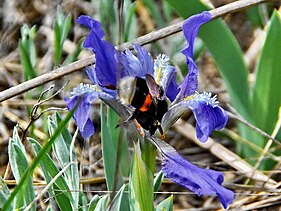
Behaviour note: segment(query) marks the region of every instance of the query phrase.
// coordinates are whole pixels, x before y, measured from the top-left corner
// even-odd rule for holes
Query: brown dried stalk
[[[18,95],[34,88],[52,81],[79,70],[87,66],[94,64],[95,62],[94,56],[92,56],[87,58],[79,60],[66,66],[56,69],[48,73],[46,73],[30,80],[22,83],[16,86],[10,88],[1,92],[0,93],[0,102],[1,102]],[[183,21],[178,23],[177,23],[161,29],[150,33],[135,39],[129,42],[124,43],[116,47],[120,50],[128,49],[132,49],[134,43],[135,44],[144,45],[151,42],[161,39],[176,33],[182,30]],[[261,3],[274,1],[272,0],[240,0],[209,11],[214,19],[230,13],[232,13]]]

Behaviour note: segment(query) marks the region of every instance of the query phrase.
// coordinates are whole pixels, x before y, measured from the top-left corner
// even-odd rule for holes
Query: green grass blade
[[[116,127],[119,123],[120,116],[119,118],[119,116],[112,108],[108,107],[107,114],[107,126],[110,131],[111,136],[112,138],[112,140],[117,140],[119,136],[120,129],[118,126],[116,129]],[[117,150],[117,141],[113,141],[114,146]]]
[[[7,185],[4,181],[2,177],[0,175],[0,182],[1,190],[0,190],[5,196],[9,196],[10,195],[10,191]]]
[[[3,206],[3,204],[5,204],[7,200],[8,196],[6,196],[0,189],[0,210]],[[9,207],[8,210],[11,211],[9,210],[14,210],[13,207]]]
[[[100,0],[99,3],[99,11],[100,21],[102,25],[106,35],[106,40],[110,41],[111,43],[116,44],[118,41],[118,36],[116,36],[118,33],[117,13],[116,4],[117,2],[113,0]]]
[[[49,191],[50,197],[54,196],[56,200],[59,207],[63,210],[63,208],[72,208],[71,203],[73,200],[70,190],[66,181],[64,177],[60,176],[55,182],[53,187],[54,193],[53,191]],[[44,174],[45,179],[48,184],[59,172],[59,170],[51,158],[47,153],[46,156],[45,154],[40,162],[40,166]],[[34,139],[30,138],[28,139],[32,146],[35,156],[38,156],[38,153],[42,150],[42,146]]]
[[[156,147],[147,140],[145,140],[140,143],[142,154],[142,158],[144,162],[148,167],[150,170],[153,175],[155,171],[155,164],[157,151]]]
[[[19,41],[20,59],[23,70],[24,81],[25,80],[26,81],[36,77],[37,75],[35,68],[35,67],[37,63],[37,56],[34,41],[36,31],[36,27],[34,25],[30,30],[27,25],[23,25],[21,28],[21,38]]]
[[[252,7],[248,9],[245,11],[247,16],[249,17],[247,18],[251,21],[252,25],[259,27],[263,27],[263,24],[260,16],[260,12],[259,9],[260,5],[259,5]]]
[[[164,178],[164,175],[162,171],[159,171],[159,172],[154,179],[154,192],[157,192],[159,189],[161,185]]]
[[[19,192],[28,182],[28,180],[37,166],[45,155],[50,151],[52,145],[56,140],[57,138],[61,133],[63,129],[67,124],[68,122],[72,117],[73,113],[76,108],[76,106],[72,111],[68,113],[68,114],[64,119],[59,125],[57,130],[56,130],[54,134],[49,140],[38,154],[38,155],[33,161],[30,166],[25,172],[22,176],[19,182],[11,194],[7,201],[4,205],[2,209],[4,211],[6,211],[11,205],[16,196]]]
[[[260,56],[256,70],[256,79],[253,91],[252,108],[257,115],[254,115],[256,126],[262,129],[268,133],[272,132],[278,118],[278,110],[281,103],[281,90],[280,86],[281,78],[281,61],[280,57],[281,41],[281,18],[279,13],[276,10],[273,14],[268,27],[267,30],[265,42]]]
[[[157,211],[173,211],[173,195],[171,195],[171,196],[164,200],[160,203],[157,205],[156,210]]]
[[[253,90],[252,105],[253,116],[255,125],[266,132],[271,134],[274,128],[278,118],[278,110],[281,103],[281,91],[280,87],[281,75],[281,65],[280,54],[279,50],[281,47],[281,23],[280,14],[275,11],[272,16],[269,24],[267,28],[266,39],[259,58],[258,63],[256,70],[256,79]],[[265,138],[261,136],[254,133],[248,129],[249,130],[245,130],[245,134],[250,140],[254,140],[257,145],[264,147],[265,143]],[[261,162],[260,169],[271,169],[274,165],[274,163],[270,161],[265,162]],[[257,153],[251,152],[250,156],[257,156]],[[279,133],[277,137],[280,137],[280,133]]]
[[[126,0],[125,2],[124,11],[125,16],[124,19],[124,27],[123,42],[128,42],[126,41],[134,39],[137,33],[137,22],[135,14],[136,10],[136,3],[131,3],[131,1],[130,0]]]
[[[18,184],[24,175],[29,165],[27,155],[23,145],[22,144],[19,137],[17,132],[14,128],[13,137],[10,139],[8,148],[9,156],[9,160],[11,167],[12,172],[17,182]],[[23,191],[22,191],[17,195],[15,205],[15,209],[23,207],[31,203],[35,198],[35,194],[31,176],[30,174],[26,181]],[[35,205],[33,205],[31,210],[36,210]]]
[[[107,125],[110,132],[111,130],[111,134],[114,146],[115,147],[117,153],[118,146],[117,145],[119,142],[120,146],[119,159],[119,167],[120,173],[124,176],[128,177],[129,176],[130,168],[130,163],[127,163],[132,159],[130,159],[128,142],[127,139],[126,134],[123,127],[120,127],[116,128],[119,122],[120,118],[119,116],[112,108],[108,107],[108,113],[107,111],[108,116],[107,121]]]
[[[70,166],[70,168],[65,171],[65,173],[69,188],[72,190],[79,190],[79,175],[76,154],[74,150],[74,143],[72,144],[73,139],[69,131],[68,131],[66,127],[62,132],[60,136],[58,138],[59,140],[55,142],[52,146],[56,156],[60,163],[62,168],[72,161],[77,163],[75,164]],[[50,134],[54,134],[52,133],[57,129],[57,125],[61,122],[61,117],[59,113],[55,113],[55,118],[49,117],[49,126]],[[75,191],[74,192],[70,192],[72,193],[75,205],[74,208],[78,210],[79,196],[79,192]]]
[[[121,203],[124,202],[126,200],[128,203],[128,194],[125,193],[126,188],[127,190],[128,185],[126,184],[124,184],[119,190],[113,199],[111,203],[111,205],[109,211],[129,211],[129,204],[127,203]]]
[[[117,144],[115,143],[112,137],[112,131],[109,130],[105,117],[105,115],[103,103],[101,103],[101,110],[100,108],[101,114],[101,134],[102,150],[105,173],[107,187],[108,191],[113,189],[115,179],[117,179],[117,184],[116,188],[119,189],[121,186],[122,180],[121,182],[120,177],[116,178],[115,177],[116,164],[117,152]],[[116,140],[115,140],[116,143],[118,141]]]
[[[120,160],[119,164],[119,168],[120,172],[123,177],[129,177],[130,172],[131,160],[132,160],[130,154],[129,149],[129,145],[128,141],[132,141],[127,139],[126,129],[124,128],[120,128],[120,133],[118,139],[119,139],[118,142],[120,143],[121,147],[119,158]]]
[[[60,40],[61,34],[61,30],[59,25],[56,21],[54,24],[54,53],[54,60],[55,66],[58,66],[61,60],[62,54],[62,50],[60,46],[61,41]]]
[[[86,196],[83,192],[79,192],[79,207],[78,211],[88,211],[88,198]]]
[[[166,2],[168,1],[164,1],[163,4],[163,12],[165,19],[169,22],[171,22],[173,19],[173,9],[169,3]]]
[[[78,57],[80,53],[83,49],[83,46],[84,38],[81,38],[78,42],[76,47],[73,53],[69,55],[68,56],[64,61],[63,64],[63,66],[65,66],[77,60]]]
[[[150,211],[154,210],[153,203],[154,199],[153,190],[153,176],[150,170],[142,159],[140,148],[139,146],[135,146],[133,164],[130,177],[129,180],[129,196],[130,206],[131,210],[143,210]]]
[[[152,0],[143,0],[144,5],[149,9],[150,13],[150,14],[155,22],[157,23],[160,28],[165,26],[165,24],[162,15],[161,17],[161,13],[157,7],[157,4]]]
[[[108,209],[106,209],[109,202],[109,195],[105,195],[101,197],[96,206],[94,210],[95,211],[104,211]]]
[[[72,19],[71,15],[68,15],[66,18],[62,11],[60,7],[57,8],[57,13],[53,28],[54,28],[54,60],[55,66],[57,66],[61,64],[62,57],[62,53],[63,45],[66,39],[70,29],[72,25],[71,21]]]
[[[90,201],[88,211],[94,211],[97,205],[100,198],[98,195],[94,195],[92,199]]]
[[[58,136],[57,140],[58,139],[52,146],[52,148],[57,159],[59,163],[61,168],[62,168],[67,165],[70,161],[70,157],[69,152],[70,145],[69,141],[71,142],[71,138],[70,140],[64,140],[62,133]],[[57,125],[54,119],[50,116],[48,118],[48,124],[50,136],[54,136],[53,135],[57,128]],[[66,172],[68,176],[69,178],[70,176],[70,172],[69,168]]]
[[[21,192],[17,195],[14,209],[19,209],[31,203],[35,198],[35,194],[31,174],[29,178],[27,181],[23,186]],[[14,173],[15,171],[20,175],[18,176],[23,176],[25,172],[28,167],[28,163],[26,155],[21,149],[21,148],[16,145],[13,146],[11,146],[11,153],[17,155],[12,155],[10,158],[14,157],[16,161],[16,166],[15,165],[13,169],[12,166],[13,161],[12,163],[11,161],[11,168]],[[36,210],[36,206],[37,205],[33,204],[30,210]],[[21,178],[17,178],[17,184],[20,179]],[[16,167],[16,171],[15,168],[15,166]]]
[[[73,204],[71,204],[69,199],[65,193],[64,195],[65,191],[66,190],[61,190],[55,183],[53,186],[54,190],[54,194],[58,205],[61,211],[62,210],[74,210],[74,206],[71,205]],[[68,193],[70,193],[69,191]]]
[[[62,31],[61,36],[61,41],[60,46],[62,47],[67,37],[72,25],[72,16],[69,14],[68,14],[64,21],[63,25],[61,26],[62,30],[60,31]]]
[[[0,193],[0,211],[1,209],[6,202],[8,197],[9,197],[10,193],[10,191],[7,185],[4,181],[2,177],[0,175],[0,188],[1,186]],[[14,209],[11,204],[11,207],[8,208],[9,211],[11,210],[15,210]]]

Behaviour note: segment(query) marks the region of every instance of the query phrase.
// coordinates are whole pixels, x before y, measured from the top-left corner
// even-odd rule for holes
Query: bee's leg
[[[143,128],[141,126],[137,121],[138,120],[134,119],[134,122],[136,126],[137,130],[140,135],[140,136],[144,138],[145,136],[144,131],[143,133]]]

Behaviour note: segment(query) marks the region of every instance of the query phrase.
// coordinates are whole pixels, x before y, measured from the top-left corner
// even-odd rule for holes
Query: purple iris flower
[[[193,46],[195,38],[199,29],[200,25],[211,19],[210,14],[206,12],[189,18],[186,22],[183,27],[184,34],[189,44],[182,51],[186,56],[187,64],[189,68],[189,73],[181,85],[179,90],[176,82],[175,69],[169,63],[169,58],[165,55],[159,55],[154,62],[148,52],[139,45],[135,45],[136,56],[127,50],[123,53],[116,50],[113,45],[103,39],[104,33],[99,22],[94,20],[87,16],[80,16],[77,21],[81,24],[89,28],[90,32],[84,43],[84,47],[91,49],[95,53],[96,59],[96,63],[93,69],[88,69],[87,72],[94,85],[81,84],[73,90],[70,97],[64,98],[70,111],[78,102],[79,104],[74,113],[74,119],[83,137],[88,139],[94,132],[94,126],[90,119],[91,105],[97,98],[101,98],[106,102],[112,102],[111,106],[118,104],[116,107],[121,105],[116,99],[116,90],[110,89],[117,86],[117,76],[122,77],[130,76],[145,77],[146,73],[153,76],[157,84],[163,87],[164,93],[164,97],[168,97],[171,101],[175,101],[173,106],[169,109],[168,113],[179,108],[182,110],[189,108],[193,111],[196,119],[196,126],[197,136],[201,141],[205,142],[214,129],[220,129],[224,127],[227,121],[227,116],[222,108],[218,106],[215,97],[211,98],[209,93],[198,94],[196,91],[198,84],[197,78],[198,72],[193,56]],[[211,170],[205,170],[195,166],[187,161],[181,156],[170,146],[164,142],[160,148],[163,158],[162,168],[165,175],[172,180],[200,195],[206,195],[217,194],[225,208],[232,202],[234,196],[233,192],[222,187],[223,177],[221,173]]]
[[[224,207],[227,208],[229,204],[233,203],[234,195],[233,191],[227,189],[222,186],[222,181],[223,183],[224,178],[223,174],[217,171],[204,169],[192,164],[185,159],[179,154],[175,151],[171,152],[165,154],[162,163],[162,170],[166,177],[170,178],[173,182],[177,183],[194,192],[199,196],[204,195],[211,195],[216,194],[219,198]]]
[[[180,86],[179,85],[180,90],[173,103],[171,104],[173,105],[164,116],[162,120],[162,126],[164,125],[165,121],[171,124],[188,108],[192,110],[196,120],[196,130],[197,138],[202,142],[206,142],[213,130],[220,130],[226,125],[228,118],[225,111],[219,106],[215,96],[211,98],[211,93],[204,92],[200,94],[196,92],[198,85],[198,70],[195,62],[193,58],[193,45],[200,26],[211,19],[211,14],[207,12],[202,13],[188,18],[183,25],[183,30],[187,43],[182,52],[186,57],[186,62],[188,66],[189,70],[188,74]],[[231,204],[234,198],[234,193],[221,185],[224,179],[222,173],[211,170],[206,170],[198,167],[190,163],[177,153],[176,150],[166,143],[158,140],[157,144],[162,153],[163,158],[162,165],[162,170],[167,177],[173,181],[200,195],[208,195],[217,194],[225,209],[230,204]]]
[[[193,58],[193,48],[195,39],[197,35],[199,29],[201,25],[212,19],[210,12],[202,12],[202,13],[192,16],[185,21],[183,25],[183,30],[185,38],[188,41],[182,52],[186,57],[186,62],[188,66],[189,71],[183,82],[179,86],[180,90],[176,98],[176,99],[180,99],[180,103],[181,105],[191,109],[194,114],[196,121],[196,130],[197,138],[202,142],[206,142],[213,130],[219,130],[223,128],[226,124],[228,120],[226,113],[218,104],[215,97],[211,98],[211,93],[206,93],[200,94],[196,92],[198,85],[198,69],[195,62]]]
[[[165,75],[164,79],[158,77],[160,81],[159,80],[159,85],[163,86],[167,91],[170,80],[173,85],[170,89],[177,89],[174,79],[170,79],[175,72],[175,69],[167,63],[167,59],[164,61],[163,59],[156,64],[155,65],[151,56],[145,49],[138,45],[133,45],[137,55],[137,57],[128,50],[123,53],[116,50],[112,44],[104,40],[103,39],[105,34],[99,21],[94,20],[88,16],[83,15],[78,18],[77,22],[89,28],[90,32],[84,43],[84,47],[92,50],[95,54],[96,61],[95,66],[87,69],[87,73],[94,85],[81,84],[73,90],[70,97],[65,98],[68,110],[72,109],[78,101],[79,103],[73,117],[84,139],[87,138],[94,134],[94,125],[90,119],[91,105],[97,98],[109,99],[116,98],[117,91],[116,90],[118,70],[121,77],[130,76],[145,77],[146,73],[156,77],[156,74]],[[154,71],[156,65],[158,71]]]

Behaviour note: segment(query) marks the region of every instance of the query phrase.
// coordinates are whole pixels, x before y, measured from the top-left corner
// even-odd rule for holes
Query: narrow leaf
[[[102,150],[105,173],[107,187],[108,191],[113,189],[114,181],[116,179],[118,179],[116,188],[119,189],[121,186],[122,181],[120,179],[116,178],[115,179],[116,162],[117,154],[117,150],[116,148],[117,146],[113,139],[110,131],[107,125],[105,117],[103,103],[101,103],[101,110],[100,108],[101,114],[101,134]]]
[[[135,150],[134,155],[133,164],[130,177],[129,180],[129,194],[130,206],[131,210],[143,210],[150,211],[154,210],[153,203],[154,198],[153,193],[153,176],[150,170],[142,159],[140,150],[139,146],[135,146]]]
[[[157,211],[173,211],[173,197],[171,194],[171,196],[164,200],[160,203],[157,205],[156,210]]]
[[[106,195],[102,196],[100,200],[98,202],[94,210],[95,211],[105,211],[107,207],[109,200],[109,195]]]
[[[126,188],[127,190],[128,185],[126,184],[124,184],[119,190],[113,199],[111,203],[111,205],[109,211],[125,211],[129,210],[129,204],[122,203],[122,201],[127,200],[128,200],[128,196],[125,192]]]
[[[17,132],[14,128],[13,137],[10,139],[8,149],[9,155],[9,159],[11,167],[12,172],[17,182],[18,184],[24,175],[26,171],[26,170],[29,166],[28,160],[25,149],[21,142]],[[33,201],[35,197],[35,194],[31,176],[31,174],[27,179],[26,185],[22,187],[22,190],[24,189],[24,191],[22,191],[18,194],[16,200],[15,205],[14,209],[24,207]],[[35,210],[35,205],[33,205],[31,210]]]
[[[49,191],[50,197],[55,196],[56,202],[57,200],[58,205],[61,209],[64,207],[71,207],[71,203],[73,200],[72,196],[69,189],[68,185],[64,177],[60,176],[55,182],[53,188]],[[59,173],[59,169],[58,169],[53,161],[47,153],[42,159],[40,162],[40,166],[43,171],[46,182],[48,183]],[[32,148],[35,155],[37,156],[41,149],[42,151],[42,146],[35,140],[31,138],[28,139],[31,144],[32,144]]]
[[[164,175],[162,171],[159,171],[159,172],[154,179],[154,192],[157,192],[159,189],[161,185],[164,178]]]
[[[260,56],[256,70],[256,79],[254,89],[252,104],[252,108],[257,115],[254,115],[256,126],[268,133],[272,132],[278,118],[278,110],[281,103],[281,91],[280,87],[281,75],[281,62],[280,58],[281,40],[281,20],[280,15],[276,10],[273,14],[267,29],[265,42]]]
[[[89,208],[88,211],[94,211],[97,205],[100,198],[98,195],[94,195],[89,204]]]
[[[54,134],[49,140],[38,154],[38,155],[33,161],[29,168],[26,171],[13,191],[7,201],[4,205],[2,209],[4,211],[8,209],[16,196],[21,189],[21,188],[25,186],[36,167],[40,162],[43,156],[47,154],[49,151],[53,143],[54,143],[58,136],[71,118],[75,109],[76,109],[77,105],[76,105],[72,111],[71,109],[71,111],[59,125],[58,128]]]

